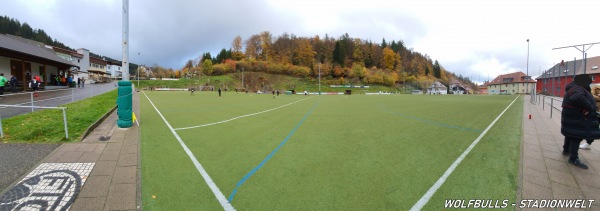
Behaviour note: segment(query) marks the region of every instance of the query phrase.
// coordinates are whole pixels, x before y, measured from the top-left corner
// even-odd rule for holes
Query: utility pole
[[[319,75],[318,79],[319,85],[318,87],[319,95],[321,94],[321,82],[320,84],[321,77],[321,73],[320,69],[321,63],[319,63],[319,68],[318,66],[319,70]]]
[[[587,61],[586,55],[586,51],[590,48],[595,44],[600,44],[600,42],[598,42],[594,43],[582,44],[577,45],[569,46],[554,48],[551,50],[555,50],[560,49],[573,47],[582,52],[582,57],[583,57],[582,61],[583,65],[582,64],[583,70],[583,74],[586,74],[586,59]],[[586,45],[590,46],[586,49]],[[580,50],[579,46],[583,47]]]
[[[129,62],[128,64],[129,48],[128,42],[129,34],[129,24],[128,20],[129,8],[128,0],[123,0],[122,17],[122,28],[123,32],[122,39],[123,43],[122,50],[122,67],[124,68],[122,80],[125,81],[129,81]]]
[[[242,89],[245,89],[244,84],[244,68],[242,68]]]
[[[529,76],[528,71],[529,55],[529,39],[527,39],[527,48],[528,46],[527,51],[527,68],[526,72],[527,70],[526,81],[526,88],[525,93],[528,94],[529,94],[528,86],[529,84]]]
[[[129,8],[128,0],[123,0],[122,13],[123,17],[122,18],[123,41],[122,45],[123,51],[122,50],[123,56],[122,66],[125,70],[123,76],[122,81],[118,82],[118,89],[117,106],[118,112],[117,110],[118,117],[117,124],[119,128],[128,128],[132,126],[132,88],[132,84],[129,78],[129,65],[128,61],[129,51],[129,44],[128,40],[129,36],[129,24],[128,20]]]
[[[140,81],[139,76],[139,71],[140,67],[138,63],[137,74],[137,91],[139,92],[140,87],[139,85]],[[141,53],[139,51],[138,54],[138,60],[139,58]]]

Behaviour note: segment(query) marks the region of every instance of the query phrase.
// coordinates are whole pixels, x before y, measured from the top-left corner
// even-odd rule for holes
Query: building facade
[[[559,96],[562,97],[565,93],[565,86],[573,81],[575,75],[577,75],[585,73],[590,75],[594,84],[600,83],[600,55],[595,57],[587,58],[584,69],[584,60],[564,61],[557,64],[545,71],[537,78],[536,92],[547,95]]]
[[[107,73],[107,61],[99,58],[91,57],[90,58],[90,63],[88,67],[88,71],[89,77],[90,82],[108,82],[109,80],[109,73]]]
[[[447,94],[447,87],[438,81],[435,81],[431,86],[427,88],[427,94],[443,94],[443,95]]]
[[[12,74],[17,78],[19,89],[25,90],[28,89],[29,80],[35,75],[39,75],[43,85],[48,85],[50,81],[50,75],[67,74],[69,73],[74,64],[58,56],[51,47],[47,47],[45,44],[38,42],[11,35],[0,34],[0,73],[4,73],[5,77],[10,78]]]
[[[449,87],[450,91],[449,94],[461,95],[462,94],[470,94],[469,88],[470,87],[461,85],[459,81],[457,80],[452,80],[454,81],[450,82]]]
[[[530,94],[533,89],[536,85],[536,81],[531,79],[524,73],[519,71],[519,72],[510,73],[508,74],[500,75],[488,83],[487,90],[488,94]]]
[[[122,73],[121,64],[118,64],[114,62],[108,61],[107,64],[107,73],[109,73],[110,77],[115,80],[119,80],[122,79]]]

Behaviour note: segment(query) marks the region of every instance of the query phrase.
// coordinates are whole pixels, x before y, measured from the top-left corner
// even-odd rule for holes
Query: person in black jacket
[[[598,108],[590,91],[591,90],[590,85],[592,81],[589,75],[585,74],[576,75],[574,81],[566,86],[566,91],[562,105],[561,128],[561,132],[565,137],[562,155],[569,155],[569,163],[583,169],[588,169],[587,165],[581,162],[578,156],[579,143],[584,139],[600,139],[600,131],[597,113]]]

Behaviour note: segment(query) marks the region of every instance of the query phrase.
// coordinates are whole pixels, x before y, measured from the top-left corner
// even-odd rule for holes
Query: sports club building
[[[584,72],[583,67],[583,60],[566,61],[559,63],[542,73],[537,79],[536,88],[536,92],[542,94],[563,97],[565,93],[565,86],[573,81],[575,75],[586,73],[592,77],[593,84],[600,83],[600,56],[588,58],[587,59]]]

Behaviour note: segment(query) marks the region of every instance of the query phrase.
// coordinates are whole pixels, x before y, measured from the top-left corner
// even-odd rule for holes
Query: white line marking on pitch
[[[427,204],[430,199],[446,180],[449,176],[481,139],[491,128],[499,119],[510,107],[519,97],[518,95],[498,116],[472,143],[454,162],[437,181],[422,197],[416,204],[414,204],[410,211],[416,211],[420,210]]]
[[[197,128],[209,126],[219,124],[224,123],[238,119],[242,118],[256,115],[267,112],[271,111],[288,106],[295,103],[311,98],[313,97],[309,97],[307,98],[306,98],[289,103],[281,106],[263,111],[250,114],[248,114],[240,116],[225,120],[217,122],[200,125],[188,127],[178,128],[173,129],[175,130],[181,130]]]
[[[190,158],[199,172],[202,176],[207,184],[210,188],[215,196],[218,200],[223,208],[228,211],[231,210],[236,210],[229,202],[208,174],[200,163],[196,158],[191,151],[182,140],[176,132],[157,108],[145,93],[143,90],[142,92],[146,97],[165,123],[176,138],[186,153]]]

